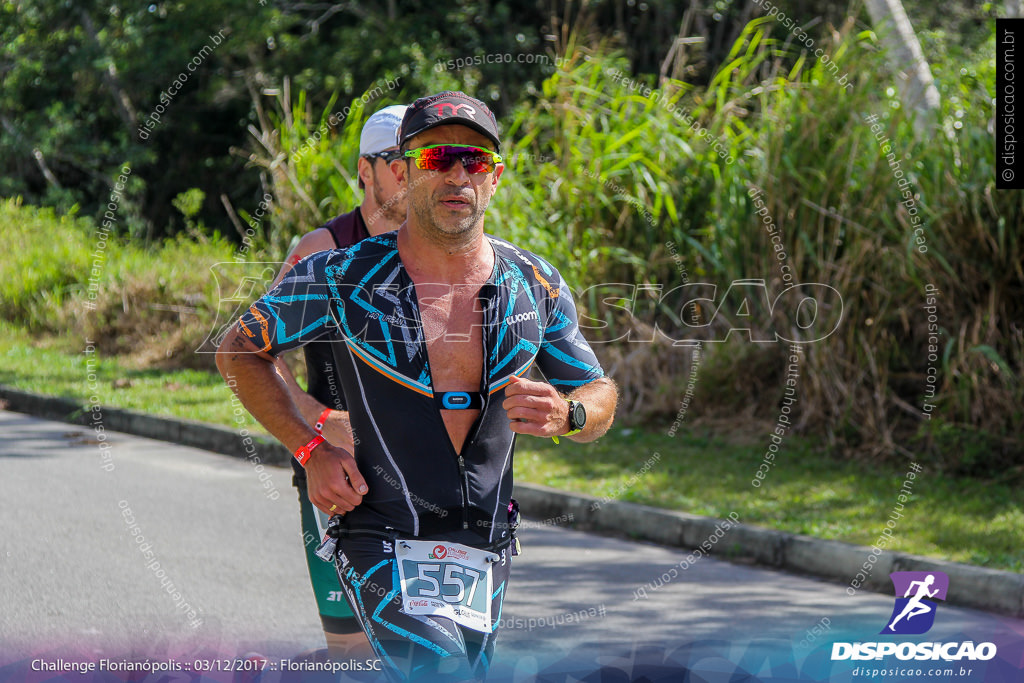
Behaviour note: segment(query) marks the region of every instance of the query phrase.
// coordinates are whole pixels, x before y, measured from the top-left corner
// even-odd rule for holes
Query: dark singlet
[[[334,362],[333,354],[330,345],[325,343],[312,343],[303,348],[307,372],[308,393],[314,398],[327,407],[338,410],[346,410],[346,404]],[[360,210],[357,208],[352,211],[338,216],[321,226],[329,231],[338,249],[344,249],[368,237],[369,234]],[[292,463],[296,480],[305,480],[305,473],[301,466],[294,459]]]
[[[334,565],[324,561],[315,554],[318,542],[322,540],[327,520],[323,513],[315,509],[309,500],[304,469],[293,458],[293,484],[298,487],[305,551],[312,586],[324,631],[333,634],[348,634],[361,630],[361,625],[342,594]],[[307,371],[308,393],[326,406],[339,410],[346,410],[346,405],[329,343],[313,343],[303,348]],[[357,209],[335,218],[321,226],[330,232],[336,247],[347,247],[369,236],[361,211]]]

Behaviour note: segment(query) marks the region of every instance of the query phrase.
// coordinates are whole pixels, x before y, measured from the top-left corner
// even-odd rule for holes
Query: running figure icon
[[[895,624],[905,617],[909,621],[912,617],[928,613],[934,610],[934,606],[922,602],[923,598],[933,598],[939,591],[939,587],[929,592],[929,587],[935,583],[935,574],[928,574],[924,580],[911,582],[908,587],[903,597],[909,597],[917,585],[917,592],[906,604],[904,608],[900,613],[888,626],[888,630],[895,631]]]

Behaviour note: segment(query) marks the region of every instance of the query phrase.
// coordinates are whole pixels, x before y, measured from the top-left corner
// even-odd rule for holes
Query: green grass
[[[768,443],[767,430],[752,426],[726,437],[680,430],[672,438],[666,431],[616,427],[606,437],[585,446],[523,437],[518,444],[516,470],[518,479],[565,490],[716,517],[736,512],[744,523],[871,546],[886,524],[905,478],[905,467],[867,466],[830,457],[808,438],[787,436],[760,489],[750,485]],[[165,371],[124,367],[114,358],[97,358],[95,384],[89,381],[85,350],[66,342],[40,342],[12,324],[0,320],[0,383],[25,390],[87,401],[94,392],[103,404],[234,427],[229,391],[217,374],[199,370]],[[1005,570],[1024,570],[1024,509],[1013,483],[949,477],[930,472],[926,469],[913,483],[913,495],[898,522],[890,549]],[[649,462],[647,473],[638,473]]]
[[[518,479],[562,489],[697,514],[724,517],[735,511],[743,522],[790,532],[870,546],[876,541],[891,515],[906,476],[906,468],[863,465],[830,457],[819,449],[816,442],[802,437],[787,436],[760,489],[751,485],[769,443],[767,424],[762,436],[726,437],[679,432],[672,438],[663,430],[614,429],[605,437],[588,446],[560,446],[531,439],[518,443],[516,469]],[[926,463],[920,463],[925,469],[912,483],[913,494],[895,524],[895,541],[886,549],[1013,571],[1024,570],[1024,508],[1013,484],[929,474]],[[650,462],[647,473],[636,476]],[[655,452],[662,456],[652,463]]]
[[[85,404],[95,395],[101,405],[137,410],[160,416],[184,418],[228,426],[237,426],[230,399],[230,390],[219,375],[207,371],[184,369],[180,370],[138,369],[127,367],[116,359],[85,353],[85,342],[53,341],[41,342],[33,339],[24,330],[0,319],[0,383],[22,390],[77,400]],[[246,412],[246,423],[265,433]]]

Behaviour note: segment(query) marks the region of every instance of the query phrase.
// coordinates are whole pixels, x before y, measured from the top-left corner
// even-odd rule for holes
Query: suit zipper
[[[463,447],[464,452],[467,448],[472,449],[474,441],[482,425],[489,398],[487,378],[488,377],[487,332],[489,328],[488,312],[490,311],[490,307],[485,307],[484,318],[484,325],[481,342],[483,347],[481,375],[481,389],[482,403],[479,414]],[[457,460],[461,479],[463,503],[463,520],[462,527],[465,531],[469,529],[469,516],[468,512],[469,490],[468,474],[466,469],[464,456],[457,452]]]
[[[460,473],[463,503],[462,510],[462,527],[464,530],[469,529],[468,512],[468,499],[469,495],[468,486],[468,477],[465,465],[465,459],[460,453],[457,458]]]

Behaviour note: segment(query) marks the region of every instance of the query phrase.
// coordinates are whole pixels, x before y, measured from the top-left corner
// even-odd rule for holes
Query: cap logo
[[[449,102],[443,102],[436,105],[437,115],[442,117],[445,116],[445,107],[450,108],[450,116],[457,116],[460,109],[464,108],[471,119],[475,120],[476,109],[470,105],[462,103],[457,104]]]

